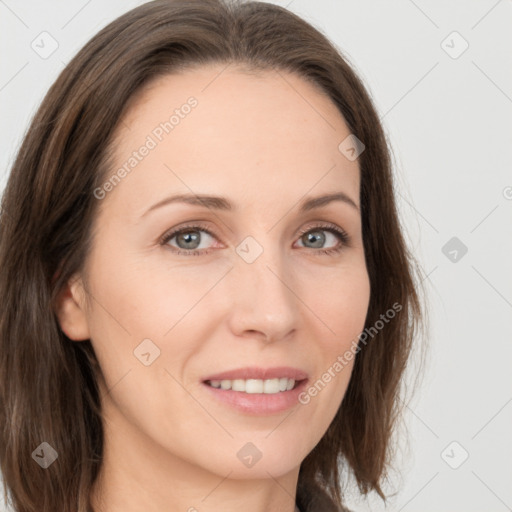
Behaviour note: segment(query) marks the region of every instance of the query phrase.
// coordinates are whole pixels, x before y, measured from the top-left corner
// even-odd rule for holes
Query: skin
[[[105,198],[99,200],[92,250],[81,273],[72,277],[62,294],[58,315],[61,328],[72,341],[91,339],[107,384],[100,382],[105,435],[103,468],[92,495],[95,512],[223,511],[240,510],[247,512],[293,512],[300,464],[323,436],[341,403],[350,378],[353,360],[306,405],[298,403],[285,412],[259,416],[241,413],[213,400],[201,381],[210,374],[246,366],[294,366],[307,372],[313,384],[351,345],[363,329],[371,291],[364,256],[359,199],[360,175],[357,161],[349,161],[337,148],[350,132],[332,101],[298,76],[283,72],[247,73],[233,65],[209,65],[159,79],[135,98],[115,133],[115,172],[171,112],[193,95],[199,103]],[[178,203],[166,205],[142,216],[150,206],[173,194],[190,192],[224,196],[238,207],[237,213]],[[163,246],[157,241],[167,230],[200,220],[216,235],[212,237],[200,230],[202,255],[175,254],[173,250],[192,251],[176,237]],[[338,201],[300,215],[297,204],[305,198],[334,192],[343,191],[358,207]],[[160,355],[147,367],[134,356],[134,349],[147,337],[160,349]],[[249,235],[264,249],[260,256],[249,265],[235,249]],[[346,231],[351,241],[338,253],[321,255],[320,250],[344,244],[333,234],[315,225],[332,223]],[[236,453],[249,441],[263,454],[260,460],[250,468],[241,463]],[[326,237],[320,248],[299,231],[308,227]]]

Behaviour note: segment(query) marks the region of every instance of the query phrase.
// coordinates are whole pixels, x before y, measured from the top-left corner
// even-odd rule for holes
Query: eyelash
[[[330,232],[337,236],[342,243],[333,248],[312,250],[325,255],[332,255],[341,252],[346,246],[350,246],[350,236],[342,229],[333,224],[323,224],[319,225],[309,226],[300,231],[299,238],[301,238],[306,233],[317,230],[322,230]],[[203,231],[214,238],[218,238],[213,232],[202,224],[198,223],[199,224],[194,224],[183,226],[178,229],[167,232],[161,237],[159,241],[160,245],[165,245],[175,236],[188,231]],[[185,251],[172,248],[171,251],[178,255],[195,256],[210,254],[211,249],[196,250]]]

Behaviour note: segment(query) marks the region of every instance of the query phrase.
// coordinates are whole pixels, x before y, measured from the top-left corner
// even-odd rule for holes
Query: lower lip
[[[215,388],[203,382],[203,386],[218,400],[237,410],[247,414],[262,415],[279,413],[287,410],[299,403],[298,397],[307,385],[307,379],[303,379],[294,389],[286,391],[271,394],[259,393],[248,393],[230,390],[224,390],[220,388]]]

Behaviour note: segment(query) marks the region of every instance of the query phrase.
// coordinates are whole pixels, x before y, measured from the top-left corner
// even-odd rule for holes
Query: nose
[[[286,338],[298,327],[297,323],[299,318],[301,300],[298,297],[292,272],[278,249],[271,251],[266,249],[251,263],[242,257],[235,258],[235,268],[230,272],[229,281],[229,291],[230,295],[228,303],[231,309],[229,318],[231,331],[236,335],[242,337],[255,336],[255,332],[261,338],[268,342],[275,341]]]

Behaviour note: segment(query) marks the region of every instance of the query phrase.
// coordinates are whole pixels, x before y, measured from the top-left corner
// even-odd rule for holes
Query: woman
[[[413,278],[415,265],[405,245],[395,205],[389,153],[379,119],[363,85],[341,55],[316,29],[283,8],[259,2],[232,4],[216,1],[156,1],[137,7],[103,29],[71,61],[48,92],[25,137],[7,183],[1,208],[0,287],[5,306],[1,313],[1,469],[14,511],[148,511],[181,510],[312,511],[345,510],[339,467],[353,474],[363,495],[375,490],[383,499],[382,483],[389,462],[390,438],[398,411],[398,389],[421,313]]]

